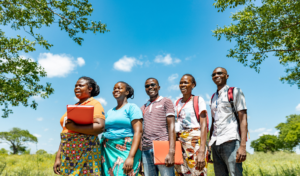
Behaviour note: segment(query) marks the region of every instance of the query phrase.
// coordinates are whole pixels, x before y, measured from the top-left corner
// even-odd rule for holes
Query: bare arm
[[[200,144],[200,149],[199,147],[196,163],[196,168],[200,170],[202,170],[205,166],[205,148],[207,137],[207,126],[206,111],[202,111],[200,115],[200,124],[201,134],[200,139],[201,137]]]
[[[241,139],[240,148],[238,149],[236,158],[237,162],[242,162],[246,160],[246,148],[247,132],[247,110],[240,110],[242,111],[238,111],[239,121],[240,130],[241,134]]]
[[[136,119],[131,122],[134,132],[134,134],[132,144],[128,157],[125,161],[123,167],[124,172],[126,175],[130,172],[132,171],[134,158],[137,151],[138,150],[142,135],[143,131],[142,126],[142,119]]]
[[[80,133],[91,135],[97,135],[103,132],[105,128],[105,120],[100,118],[94,118],[94,120],[93,124],[87,125],[82,125],[76,124],[76,123],[69,119],[67,121],[65,125],[68,130],[71,130]]]
[[[170,146],[168,155],[166,156],[165,161],[166,166],[169,167],[174,165],[175,146],[176,139],[175,128],[175,116],[172,115],[167,117],[168,132],[169,138],[169,146]]]

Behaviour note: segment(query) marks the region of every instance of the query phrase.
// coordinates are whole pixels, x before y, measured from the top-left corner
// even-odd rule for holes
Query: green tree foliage
[[[251,147],[255,150],[253,151],[261,151],[265,152],[265,153],[269,151],[272,152],[278,151],[282,148],[282,144],[280,140],[279,140],[277,136],[273,135],[270,135],[266,134],[268,135],[263,135],[259,137],[259,139],[252,141],[250,147]]]
[[[4,148],[1,148],[0,151],[0,155],[7,155],[9,151]]]
[[[14,30],[24,30],[32,40],[27,39],[26,36],[7,37],[2,29],[0,29],[0,104],[3,108],[3,113],[2,117],[7,117],[12,111],[9,107],[9,105],[14,106],[21,104],[26,107],[29,106],[36,110],[37,104],[35,101],[29,102],[29,98],[33,96],[40,96],[43,98],[48,98],[54,91],[50,83],[46,83],[46,85],[39,84],[40,78],[46,76],[46,72],[38,65],[36,61],[20,56],[20,53],[26,53],[35,51],[35,45],[39,45],[49,50],[53,45],[44,39],[42,35],[35,32],[44,27],[49,27],[54,23],[58,24],[61,30],[66,31],[71,39],[81,46],[83,39],[76,34],[81,33],[85,33],[90,30],[94,33],[100,32],[101,33],[107,32],[106,25],[98,21],[91,21],[86,17],[90,16],[93,11],[92,5],[90,4],[88,0],[57,0],[0,0],[0,25],[5,26],[9,26]]]
[[[285,118],[287,118],[285,123],[281,123],[274,128],[278,129],[280,131],[279,134],[279,139],[283,141],[284,145],[284,149],[291,151],[293,151],[294,148],[300,144],[300,115],[293,114],[293,115],[288,116]]]
[[[222,12],[227,8],[234,8],[240,5],[245,7],[241,10],[232,14],[231,18],[235,22],[228,26],[220,27],[213,31],[215,37],[220,40],[223,35],[228,41],[236,40],[236,45],[234,48],[229,50],[227,57],[236,58],[238,62],[255,69],[258,73],[260,70],[260,64],[268,57],[269,53],[273,53],[279,60],[280,64],[286,66],[286,76],[280,78],[281,81],[286,82],[292,85],[297,84],[300,89],[300,9],[300,0],[262,0],[260,5],[256,5],[254,0],[215,0],[214,6],[220,11]]]
[[[45,150],[41,149],[40,149],[35,153],[39,155],[47,154],[47,152]]]
[[[37,143],[38,141],[37,137],[36,137],[31,134],[30,134],[28,130],[22,130],[19,128],[14,128],[8,132],[0,132],[0,138],[1,142],[4,142],[10,145],[10,149],[12,150],[12,154],[21,154],[25,152],[26,152],[26,146],[23,146],[27,143],[32,142]]]

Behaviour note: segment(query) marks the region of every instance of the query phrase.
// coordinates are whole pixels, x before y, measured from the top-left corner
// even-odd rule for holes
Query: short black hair
[[[193,76],[190,74],[185,74],[181,77],[186,76],[188,76],[192,78],[192,83],[194,83],[195,84],[195,88],[196,86],[196,81],[194,77],[195,76]]]
[[[152,77],[151,77],[149,78],[144,82],[146,82],[151,79],[157,80],[156,81],[159,87],[159,83],[157,79]]]
[[[83,76],[81,77],[77,80],[83,79],[87,81],[88,83],[88,87],[92,87],[92,89],[91,96],[94,97],[99,95],[100,93],[100,88],[96,81],[93,79],[89,77]]]
[[[129,91],[129,94],[127,96],[127,100],[129,98],[133,99],[134,97],[134,90],[128,83],[121,81],[117,82],[120,83],[122,83],[126,85],[126,91]]]

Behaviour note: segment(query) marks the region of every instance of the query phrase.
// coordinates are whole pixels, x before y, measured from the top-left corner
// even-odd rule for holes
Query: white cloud
[[[85,61],[82,57],[78,57],[77,59],[77,63],[81,68],[84,64],[85,66]]]
[[[176,73],[177,74],[172,74],[172,75],[168,77],[168,80],[171,82],[176,79],[178,78],[178,74]]]
[[[296,111],[300,111],[300,105],[299,103],[296,107]]]
[[[48,131],[50,129],[47,128],[45,129],[44,130],[44,131]]]
[[[101,97],[96,99],[104,106],[105,106],[107,105],[107,101],[103,98]]]
[[[127,72],[131,72],[131,71],[134,66],[141,65],[144,63],[140,61],[133,57],[127,57],[126,55],[124,56],[116,62],[115,61],[113,68],[114,66],[114,69],[121,71]]]
[[[41,117],[37,118],[37,121],[42,121],[43,119],[44,118]]]
[[[54,138],[50,138],[49,141],[52,141],[53,139]]]
[[[179,90],[179,86],[177,85],[172,85],[168,87],[169,92],[170,91],[175,90]]]
[[[268,132],[272,131],[272,129],[260,128],[253,130],[250,129],[250,132],[255,133],[264,132]]]
[[[43,135],[38,134],[32,134],[38,138],[39,138]]]
[[[65,54],[58,54],[46,53],[42,53],[39,55],[38,62],[43,68],[44,68],[47,73],[47,75],[49,78],[56,77],[65,77],[70,73],[77,67],[75,66],[83,66],[85,63],[84,59],[81,57],[77,58],[77,60],[74,60],[74,58]]]
[[[181,61],[180,59],[176,58],[172,58],[170,54],[165,55],[167,56],[158,55],[155,57],[154,62],[158,63],[162,63],[166,65],[168,65],[176,63],[180,63]]]

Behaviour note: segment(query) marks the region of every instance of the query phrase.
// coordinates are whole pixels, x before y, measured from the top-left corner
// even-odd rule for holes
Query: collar
[[[158,102],[162,100],[163,98],[164,97],[160,96],[152,103],[157,102]],[[147,106],[151,103],[150,100],[150,98],[145,105]]]
[[[218,95],[220,95],[224,92],[227,92],[229,88],[229,87],[230,86],[226,85],[220,90],[215,92],[218,92]]]

